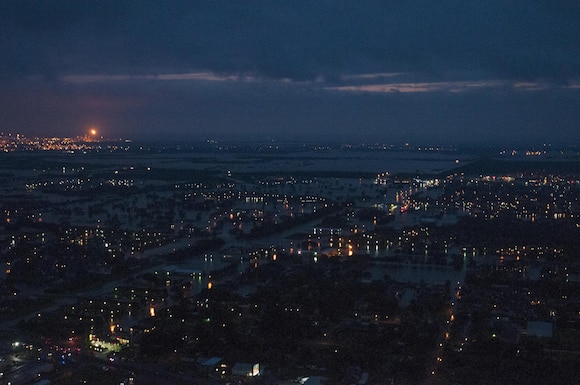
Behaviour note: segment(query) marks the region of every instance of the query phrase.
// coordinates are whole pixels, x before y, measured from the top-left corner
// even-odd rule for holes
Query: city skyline
[[[406,142],[444,144],[578,144],[580,113],[580,6],[574,2],[450,2],[442,4],[421,1],[402,5],[395,2],[173,2],[168,6],[158,3],[145,5],[134,2],[7,2],[0,5],[3,61],[0,65],[0,131],[36,136],[78,136],[95,127],[104,137],[143,140],[309,140]]]

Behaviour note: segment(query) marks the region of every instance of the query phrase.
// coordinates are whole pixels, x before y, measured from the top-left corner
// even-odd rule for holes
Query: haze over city
[[[193,141],[201,139],[353,141],[410,142],[425,144],[509,144],[578,143],[580,104],[580,5],[575,1],[490,1],[481,2],[311,1],[190,2],[86,1],[3,1],[0,5],[0,80],[0,131],[35,136],[78,136],[95,126],[104,137]]]

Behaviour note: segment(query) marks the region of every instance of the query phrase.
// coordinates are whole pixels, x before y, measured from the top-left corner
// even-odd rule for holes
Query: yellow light
[[[93,128],[93,129],[90,130],[90,134],[93,136],[96,136],[97,132],[97,130]]]

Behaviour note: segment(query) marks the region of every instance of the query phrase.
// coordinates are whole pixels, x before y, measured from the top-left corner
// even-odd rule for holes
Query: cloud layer
[[[580,5],[577,1],[505,1],[501,0],[436,2],[427,0],[402,2],[398,1],[174,1],[170,2],[114,1],[9,1],[0,3],[1,51],[5,53],[0,69],[3,78],[27,75],[51,76],[75,73],[150,73],[203,71],[249,74],[271,78],[300,80],[327,79],[331,81],[340,79],[341,74],[387,72],[410,72],[442,78],[456,72],[482,73],[495,78],[565,80],[580,77]]]

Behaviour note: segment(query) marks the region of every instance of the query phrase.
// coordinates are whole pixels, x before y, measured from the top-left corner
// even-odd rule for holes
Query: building
[[[251,377],[257,376],[261,374],[260,367],[259,363],[235,363],[232,369],[232,375],[236,376]]]

